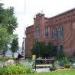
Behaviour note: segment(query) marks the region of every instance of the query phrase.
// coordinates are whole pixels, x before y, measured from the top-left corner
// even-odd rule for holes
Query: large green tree
[[[12,7],[8,8],[4,8],[2,3],[0,3],[0,50],[4,50],[2,51],[7,50],[8,45],[12,42],[12,37],[13,39],[12,35],[13,37],[13,33],[17,26],[17,22],[16,18],[14,14],[14,8]]]
[[[17,20],[14,14],[14,8],[12,7],[5,9],[2,7],[2,4],[0,4],[0,26],[5,27],[11,35],[17,26]]]

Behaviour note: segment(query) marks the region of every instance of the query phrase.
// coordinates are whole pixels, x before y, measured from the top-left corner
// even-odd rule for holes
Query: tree
[[[47,55],[50,57],[57,56],[57,47],[50,43],[48,43],[47,48]]]
[[[7,29],[10,34],[13,34],[13,32],[17,26],[17,20],[15,16],[14,15],[14,8],[12,7],[5,9],[2,7],[2,4],[0,4],[0,9],[1,7],[0,12],[0,26],[1,26]]]
[[[63,47],[64,46],[60,45],[58,50],[57,53],[57,59],[59,60],[63,60],[65,56],[63,49]]]
[[[14,38],[11,44],[11,51],[13,52],[12,56],[14,57],[14,53],[17,52],[18,48],[18,38]]]
[[[5,50],[5,47],[6,49],[8,42],[9,44],[10,39],[9,41],[10,36],[7,32],[7,29],[5,28],[0,28],[0,50]]]
[[[44,42],[36,42],[33,47],[32,50],[32,54],[38,55],[37,56],[37,57],[41,56],[42,57],[51,57],[56,56],[57,52],[55,49],[54,45],[50,44],[50,42],[47,46]]]
[[[0,3],[0,50],[4,50],[3,51],[7,50],[8,46],[12,41],[12,39],[13,33],[17,26],[17,20],[14,14],[14,8],[12,7],[4,9],[6,8],[4,8],[2,3]]]
[[[33,47],[32,50],[32,54],[35,54],[37,57],[41,55],[40,54],[39,42],[36,42]]]

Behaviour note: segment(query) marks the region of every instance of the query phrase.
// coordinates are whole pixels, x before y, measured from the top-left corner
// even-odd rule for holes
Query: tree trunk
[[[12,58],[14,58],[14,53],[12,53]]]

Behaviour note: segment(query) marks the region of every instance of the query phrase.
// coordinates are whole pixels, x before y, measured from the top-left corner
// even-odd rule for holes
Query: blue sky
[[[2,1],[5,5],[5,7],[8,7],[13,6],[15,10],[15,16],[17,17],[18,27],[15,32],[18,34],[19,38],[19,45],[21,46],[23,39],[24,36],[25,38],[25,33],[24,33],[27,26],[29,26],[33,24],[33,19],[37,13],[42,12],[44,13],[46,17],[51,17],[58,14],[71,9],[74,8],[75,8],[75,0],[0,0],[1,3]]]

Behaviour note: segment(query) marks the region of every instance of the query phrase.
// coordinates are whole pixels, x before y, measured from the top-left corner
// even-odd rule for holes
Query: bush
[[[32,69],[26,67],[22,65],[18,64],[19,65],[13,65],[1,68],[0,69],[0,75],[17,75],[22,74],[33,73]]]
[[[65,68],[70,68],[70,65],[69,64],[65,64],[64,67]]]
[[[65,57],[63,58],[65,59],[61,60],[61,64],[65,67],[63,68],[70,68],[70,63],[71,65],[69,58]]]

